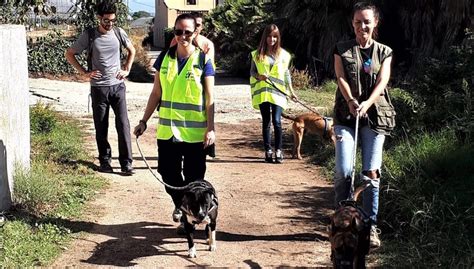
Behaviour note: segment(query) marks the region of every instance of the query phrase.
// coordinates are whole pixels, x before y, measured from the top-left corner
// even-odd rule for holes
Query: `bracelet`
[[[350,98],[352,99],[347,100],[347,103],[358,101],[354,98]]]

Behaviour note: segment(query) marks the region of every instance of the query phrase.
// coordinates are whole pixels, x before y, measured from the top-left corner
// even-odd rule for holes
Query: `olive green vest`
[[[371,58],[372,62],[369,74],[364,74],[362,59],[359,44],[354,40],[350,40],[336,44],[337,53],[341,56],[345,77],[351,89],[352,96],[357,99],[359,103],[368,99],[373,91],[383,60],[391,55],[392,51],[390,47],[374,41]],[[395,113],[386,88],[383,93],[368,110],[368,123],[371,129],[381,134],[389,134],[395,125],[394,117]],[[352,126],[355,121],[350,115],[348,105],[339,88],[336,93],[336,97],[334,110],[335,114],[335,124]]]
[[[177,56],[171,58],[167,52],[162,62],[159,73],[162,92],[159,114],[159,124],[157,130],[157,139],[167,140],[174,136],[177,140],[190,143],[203,142],[207,126],[206,101],[201,80],[201,76],[203,72],[199,57],[201,52],[198,48],[189,58],[179,74]]]
[[[263,61],[258,59],[258,54],[257,50],[251,52],[251,56],[256,66],[258,74],[262,74],[268,76],[268,81],[258,81],[255,77],[251,76],[250,79],[252,102],[253,108],[259,109],[259,105],[264,102],[269,102],[285,109],[287,108],[287,96],[288,94],[285,83],[285,72],[288,70],[291,59],[291,55],[285,50],[281,49],[280,55],[275,61],[274,65],[270,68],[270,64],[266,56]]]

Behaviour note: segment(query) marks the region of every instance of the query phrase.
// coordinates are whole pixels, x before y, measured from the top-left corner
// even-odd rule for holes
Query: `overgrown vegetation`
[[[79,217],[85,202],[93,197],[94,193],[99,189],[105,186],[106,182],[101,178],[97,177],[91,168],[92,164],[83,149],[83,139],[78,122],[67,120],[47,106],[38,104],[31,108],[31,124],[32,158],[30,171],[17,170],[15,174],[14,197],[14,207],[7,215],[7,220],[0,229],[0,267],[27,267],[48,265],[68,243],[71,231],[66,219]]]

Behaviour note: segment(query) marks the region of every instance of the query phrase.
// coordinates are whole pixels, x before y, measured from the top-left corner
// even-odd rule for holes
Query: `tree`
[[[149,17],[153,16],[149,13],[145,11],[137,11],[139,12],[135,12],[131,15],[134,20],[142,17]]]
[[[83,32],[86,28],[96,26],[97,24],[96,11],[96,7],[99,1],[93,0],[76,0],[75,4],[70,12],[71,16],[75,19],[75,23],[78,28],[78,33]],[[128,9],[127,5],[121,0],[109,0],[116,5],[117,9],[117,25],[123,26],[127,25],[127,21]]]
[[[43,15],[47,16],[51,14],[56,13],[56,7],[48,5],[46,1],[40,0],[11,0],[9,1],[4,1],[0,7],[0,24],[24,24],[28,19],[28,14],[31,10],[37,15]]]
[[[223,68],[240,75],[248,75],[248,72],[250,64],[249,53],[257,47],[262,32],[267,23],[271,22],[271,14],[267,9],[267,5],[261,0],[241,0],[237,1],[227,1],[212,11],[208,18],[205,19],[205,28],[210,39],[214,41],[216,48],[216,53],[221,57],[219,61]]]

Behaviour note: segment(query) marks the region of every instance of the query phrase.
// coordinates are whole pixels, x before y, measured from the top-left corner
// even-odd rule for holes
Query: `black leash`
[[[304,107],[314,113],[319,115],[321,114],[312,108],[308,106],[308,105],[297,99],[296,100],[292,98],[285,92],[279,89],[271,80],[267,78],[265,81],[266,82],[269,84],[274,88],[283,94],[288,97],[290,97],[291,100],[302,105]]]
[[[140,138],[136,137],[136,142],[137,146],[142,158],[144,161],[148,169],[157,180],[164,185],[169,188],[175,190],[185,190],[189,188],[189,186],[192,182],[184,186],[180,187],[173,186],[166,183],[157,175],[154,172],[151,168],[146,159],[142,151],[138,141],[139,139]]]

